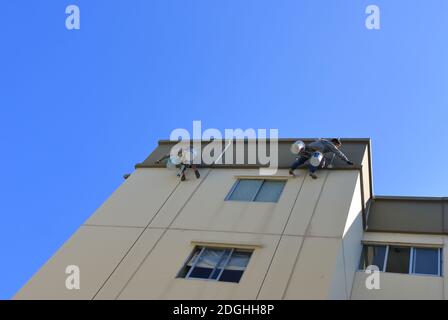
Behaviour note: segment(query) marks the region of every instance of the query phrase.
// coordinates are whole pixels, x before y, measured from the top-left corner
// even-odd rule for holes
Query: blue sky
[[[140,0],[78,0],[3,1],[0,10],[0,127],[2,182],[0,186],[0,298],[9,299],[122,182],[122,175],[147,156],[160,138],[167,138],[174,128],[191,128],[193,120],[201,120],[204,128],[278,128],[281,137],[371,137],[373,146],[374,189],[377,195],[410,195],[447,196],[448,171],[444,169],[447,157],[448,51],[446,14],[448,7],[447,0],[344,1],[336,0]],[[65,7],[70,4],[78,5],[81,12],[81,30],[69,31],[65,28]],[[366,6],[376,4],[381,9],[381,30],[367,30],[364,25]]]

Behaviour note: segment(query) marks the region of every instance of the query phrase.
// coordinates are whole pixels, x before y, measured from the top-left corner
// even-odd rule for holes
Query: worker
[[[321,168],[325,167],[325,155],[331,153],[344,161],[349,165],[353,165],[353,162],[349,160],[345,154],[338,149],[342,146],[342,144],[339,138],[334,138],[330,140],[324,139],[319,139],[307,145],[304,150],[299,153],[297,158],[291,166],[289,170],[289,174],[294,175],[294,170],[298,167],[302,165],[307,161],[309,161],[309,174],[313,179],[317,179],[316,171],[319,167]]]
[[[185,150],[180,148],[177,154],[178,164],[176,162],[176,167],[179,167],[180,169],[176,176],[181,176],[181,181],[185,181],[186,179],[186,170],[189,168],[193,169],[196,177],[198,179],[200,178],[200,174],[198,169],[196,165],[192,163],[193,161],[195,151],[191,148],[186,148]],[[168,153],[161,158],[156,161],[155,163],[157,164],[166,159],[170,159],[172,154]],[[191,156],[189,157],[185,156],[185,152],[190,152]]]

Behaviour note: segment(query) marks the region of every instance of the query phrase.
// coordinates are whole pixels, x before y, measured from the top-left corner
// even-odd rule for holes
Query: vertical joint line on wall
[[[269,272],[275,256],[281,241],[283,237],[285,232],[291,216],[303,186],[307,176],[306,177],[306,174],[301,183],[291,208],[286,222],[283,228],[282,233],[279,238],[279,240],[278,240],[269,264],[262,281],[257,294],[256,298],[257,300],[259,296],[263,287],[265,281]]]
[[[179,180],[176,185],[162,204],[158,209],[154,215],[143,229],[136,239],[129,248],[109,275],[100,287],[92,298],[92,300],[96,298],[96,297],[115,272],[130,252],[142,236],[145,231],[149,226],[172,195],[176,190],[180,184]]]
[[[176,219],[199,188],[211,172],[211,168],[210,167],[208,171],[198,184],[182,206],[178,211],[172,220],[169,224],[163,231],[155,243],[139,264],[136,269],[131,275],[129,279],[128,279],[123,287],[118,293],[115,299],[116,300],[117,300],[129,284],[145,262],[154,249],[158,244],[163,237],[170,228]]]
[[[285,288],[281,299],[283,300],[285,297],[287,292],[293,275],[301,253],[306,237],[307,236],[309,232],[309,228],[311,227],[311,223],[313,219],[318,204],[329,175],[330,173],[328,170],[327,173],[324,179],[324,181],[320,189],[318,197],[314,206],[312,214],[306,228],[303,239],[300,245],[299,250],[296,256],[291,273],[290,274]]]

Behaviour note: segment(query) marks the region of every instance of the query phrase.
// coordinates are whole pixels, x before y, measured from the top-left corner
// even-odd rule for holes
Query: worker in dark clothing
[[[330,140],[323,139],[319,139],[307,145],[304,150],[300,152],[295,162],[290,166],[289,173],[294,176],[294,170],[298,167],[302,165],[307,161],[311,161],[308,167],[310,176],[315,180],[318,176],[314,173],[318,170],[316,169],[325,167],[325,154],[332,153],[350,165],[353,165],[353,162],[349,160],[343,152],[339,150],[342,144],[339,138],[334,138]]]
[[[179,167],[180,169],[176,176],[181,176],[181,181],[185,181],[186,180],[186,176],[185,174],[187,169],[189,168],[193,169],[196,177],[198,179],[200,178],[200,174],[198,169],[196,165],[192,163],[194,159],[190,159],[184,154],[189,151],[192,156],[194,150],[191,149],[187,150],[180,149],[177,154],[177,158],[179,159],[179,163],[177,164],[176,162],[176,167]],[[167,154],[155,162],[157,163],[157,164],[166,159],[170,159],[171,158],[171,154]],[[195,156],[191,157],[189,158],[195,158],[193,157]]]

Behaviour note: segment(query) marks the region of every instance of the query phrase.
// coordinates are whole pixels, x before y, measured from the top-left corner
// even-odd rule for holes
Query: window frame
[[[386,269],[388,261],[389,249],[390,247],[387,243],[386,248],[385,256],[383,264],[383,268],[382,272],[386,272]]]
[[[177,276],[179,278],[191,280],[198,280],[218,282],[236,283],[240,282],[248,266],[254,250],[241,249],[236,247],[223,247],[201,246],[196,246],[192,252],[183,265]],[[221,276],[226,269],[235,251],[240,251],[250,253],[249,258],[247,264],[242,271],[241,279],[237,282],[229,281],[220,281]],[[213,250],[222,250],[222,253],[218,261],[210,273],[209,278],[204,278],[191,276],[191,274],[195,268],[199,261],[201,256],[206,249]],[[183,276],[181,275],[187,266],[189,262],[194,256],[197,251],[199,248],[199,252],[196,259],[191,266],[187,273]],[[215,278],[211,278],[220,265],[227,251],[231,250],[230,251],[223,264],[219,273]]]
[[[382,261],[383,265],[382,269],[379,271],[384,272],[385,268],[385,263],[387,263],[387,259],[388,251],[389,249],[387,244],[366,244],[362,243],[361,256],[360,262],[358,268],[358,270],[365,270],[364,266],[363,268],[365,261],[366,263],[365,255],[368,254],[366,247],[384,247],[384,257]]]
[[[409,254],[408,267],[407,272],[395,272],[387,271],[387,264],[384,265],[385,271],[385,272],[389,273],[400,274],[411,274],[411,268],[410,270],[411,264],[412,246],[399,244],[397,245],[392,244],[388,244],[387,246],[389,250],[390,248],[390,247],[402,249],[409,249]],[[390,250],[387,251],[388,255],[389,255]],[[389,260],[386,260],[386,264],[388,261]]]
[[[438,247],[411,247],[410,265],[409,274],[415,275],[430,276],[442,277],[442,262],[443,264],[442,256],[441,251],[442,253],[442,248]],[[415,271],[415,261],[418,259],[415,259],[415,250],[418,249],[430,249],[437,250],[437,274],[433,274],[417,273]]]
[[[249,178],[238,178],[232,186],[224,200],[227,201],[248,202],[272,203],[278,203],[280,200],[283,193],[284,187],[286,186],[287,180],[279,179],[269,179]],[[231,199],[231,197],[235,190],[238,186],[241,181],[243,181],[244,180],[260,180],[261,182],[257,189],[254,193],[250,200],[235,200]],[[263,187],[266,181],[272,181],[283,182],[283,187],[281,192],[276,202],[270,201],[255,201],[255,200]]]
[[[443,247],[432,247],[428,246],[428,247],[421,246],[407,245],[399,244],[398,246],[410,248],[409,269],[408,273],[402,273],[390,272],[386,271],[387,269],[388,258],[389,252],[389,248],[392,246],[397,246],[397,245],[386,243],[369,243],[365,242],[367,243],[362,243],[363,247],[366,246],[385,246],[386,248],[383,264],[383,270],[380,270],[380,272],[388,273],[401,274],[406,274],[411,275],[422,276],[443,277],[443,257],[442,253],[443,251]],[[438,266],[437,264],[438,274],[429,274],[419,273],[415,272],[415,249],[431,249],[439,251],[437,255],[438,261]],[[362,256],[364,254],[364,249],[361,251]],[[366,269],[359,269],[360,271],[364,271]],[[361,260],[363,258],[361,255]]]

